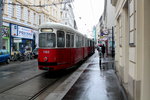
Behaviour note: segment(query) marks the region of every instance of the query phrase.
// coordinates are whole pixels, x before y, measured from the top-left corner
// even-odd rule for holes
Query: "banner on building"
[[[33,39],[33,30],[28,28],[16,25],[12,24],[11,27],[11,35],[14,37],[22,38]]]

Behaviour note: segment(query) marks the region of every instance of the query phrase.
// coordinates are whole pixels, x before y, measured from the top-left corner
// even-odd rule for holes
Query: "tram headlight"
[[[47,62],[49,60],[47,59],[49,58],[45,57],[43,58],[44,62]]]

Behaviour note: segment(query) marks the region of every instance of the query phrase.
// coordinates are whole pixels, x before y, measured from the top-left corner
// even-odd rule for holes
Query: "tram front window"
[[[39,47],[55,47],[56,43],[56,38],[54,33],[41,33],[39,36]]]

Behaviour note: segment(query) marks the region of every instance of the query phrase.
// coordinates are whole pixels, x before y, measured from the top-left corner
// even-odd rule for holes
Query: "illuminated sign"
[[[53,29],[51,28],[41,28],[41,32],[53,32]]]

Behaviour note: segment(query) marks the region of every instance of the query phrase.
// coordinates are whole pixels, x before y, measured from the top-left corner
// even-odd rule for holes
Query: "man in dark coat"
[[[105,48],[104,43],[101,48],[102,50],[103,57],[104,59],[105,52]]]

